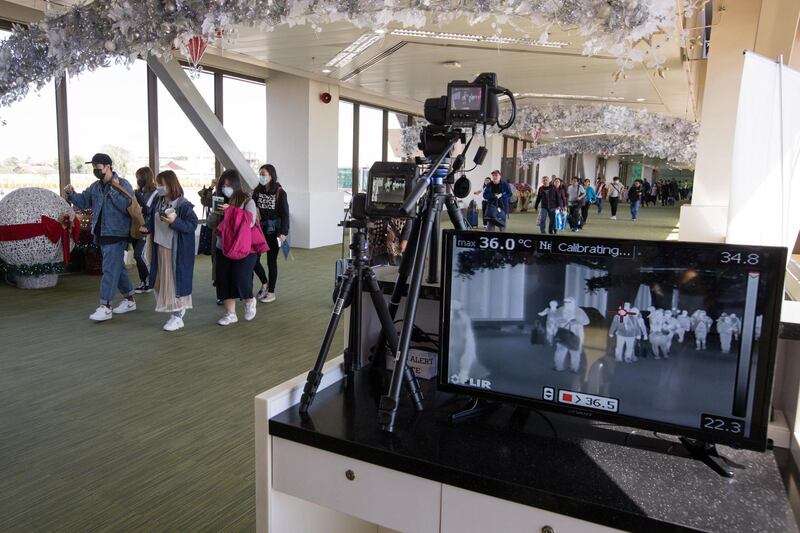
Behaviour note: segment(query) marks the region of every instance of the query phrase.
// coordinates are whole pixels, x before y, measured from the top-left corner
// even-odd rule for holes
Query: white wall
[[[606,179],[609,184],[614,176],[619,176],[620,164],[619,158],[615,157],[611,157],[607,159],[606,166]]]
[[[596,176],[597,166],[597,154],[582,153],[585,177],[590,179],[593,184]]]
[[[343,194],[337,191],[336,182],[338,162],[338,92],[336,87],[287,74],[278,73],[270,77],[267,106],[269,110],[267,134],[268,160],[275,165],[282,184],[288,194],[290,204],[292,245],[301,248],[311,248],[339,243],[341,239],[341,230],[336,226],[343,214]],[[323,104],[319,99],[319,92],[332,92],[333,98],[329,104]]]
[[[545,158],[540,161],[539,173],[540,179],[545,175],[550,176],[554,174],[560,178],[565,164],[565,156],[554,156],[552,157]]]
[[[642,176],[643,180],[647,181],[651,183],[652,183],[653,171],[653,167],[645,166],[643,166]]]

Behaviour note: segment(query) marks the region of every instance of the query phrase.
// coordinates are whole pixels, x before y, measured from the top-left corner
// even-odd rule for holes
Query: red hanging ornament
[[[189,58],[192,65],[195,70],[199,70],[199,65],[208,45],[206,41],[201,36],[194,36],[189,39],[188,46]]]

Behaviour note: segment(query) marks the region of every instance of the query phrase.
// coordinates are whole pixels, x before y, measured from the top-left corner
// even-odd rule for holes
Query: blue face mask
[[[269,179],[267,176],[261,175],[259,177],[259,181],[260,185],[264,186],[268,183]]]

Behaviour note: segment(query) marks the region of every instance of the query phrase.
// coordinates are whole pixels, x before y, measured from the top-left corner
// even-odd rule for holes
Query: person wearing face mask
[[[153,200],[157,196],[155,182],[152,170],[148,167],[141,167],[136,172],[137,187],[135,191],[136,199],[142,209],[143,220],[147,220],[151,209]],[[149,273],[149,269],[145,254],[147,238],[144,234],[141,239],[134,241],[134,255],[140,280],[140,284],[135,289],[136,294],[152,292],[152,289],[148,283]]]
[[[244,320],[249,321],[256,317],[256,300],[253,296],[253,273],[258,254],[267,252],[268,248],[261,229],[256,224],[258,213],[255,203],[249,194],[242,190],[240,174],[234,169],[228,169],[219,177],[220,189],[226,201],[221,207],[221,220],[217,226],[216,247],[216,280],[217,297],[222,300],[225,308],[225,314],[217,323],[223,327],[238,322],[236,311],[236,299],[244,302]]]
[[[195,256],[195,231],[198,223],[193,204],[186,199],[176,174],[170,170],[160,172],[156,178],[158,196],[148,214],[144,230],[152,236],[151,243],[152,268],[150,274],[150,284],[156,292],[156,312],[172,313],[170,317],[163,327],[164,331],[176,331],[184,326],[184,317],[187,310],[192,308],[192,285]]]
[[[259,257],[255,266],[255,272],[262,285],[257,297],[263,303],[275,301],[275,293],[278,270],[277,261],[280,248],[289,232],[289,210],[287,195],[278,182],[275,167],[269,163],[259,167],[259,185],[253,190],[253,199],[259,211],[261,228],[264,233],[269,249],[267,256],[268,278],[265,272]]]
[[[112,159],[106,154],[97,153],[88,164],[92,164],[94,177],[98,180],[81,193],[77,193],[71,184],[64,188],[68,202],[78,209],[92,209],[92,234],[101,251],[103,264],[103,272],[100,288],[100,306],[88,317],[94,321],[105,321],[111,319],[114,314],[123,314],[135,310],[134,291],[124,263],[124,254],[130,233],[131,218],[127,210],[133,196],[133,189],[128,181],[119,177],[112,167]],[[121,303],[112,310],[114,295],[117,288],[124,297]]]

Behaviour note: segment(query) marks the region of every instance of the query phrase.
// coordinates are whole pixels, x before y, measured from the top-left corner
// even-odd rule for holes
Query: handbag
[[[562,344],[570,350],[578,350],[580,347],[580,338],[567,328],[558,328],[554,337],[554,341],[559,344]]]
[[[496,225],[502,228],[506,227],[507,215],[496,203],[490,203],[487,207],[487,212],[486,216],[487,220],[492,221]]]
[[[205,224],[200,227],[200,231],[198,249],[198,255],[212,255],[212,230]]]
[[[142,238],[142,234],[140,229],[144,224],[144,218],[142,213],[142,209],[135,196],[129,193],[120,185],[114,184],[114,187],[120,192],[130,199],[130,203],[127,208],[127,212],[131,218],[130,235],[132,239],[138,240]]]
[[[533,324],[530,341],[534,345],[543,345],[547,343],[546,321],[546,317],[538,317]]]

